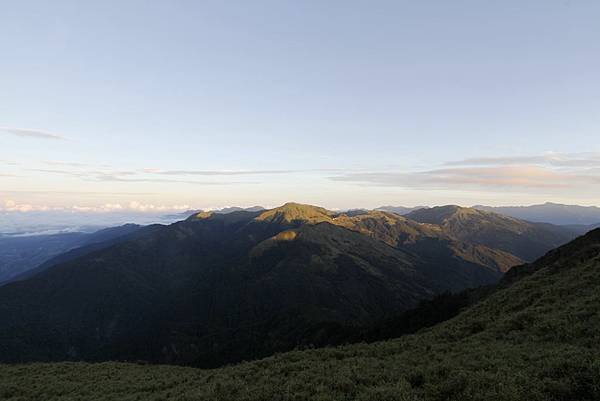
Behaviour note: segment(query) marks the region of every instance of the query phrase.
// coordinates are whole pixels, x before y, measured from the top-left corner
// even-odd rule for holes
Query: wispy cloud
[[[445,163],[446,166],[489,166],[512,165],[542,165],[560,167],[600,167],[600,153],[566,153],[548,152],[542,155],[524,156],[490,157],[476,158],[469,158],[456,161],[450,161]]]
[[[47,169],[39,168],[37,169],[28,169],[28,171],[55,174],[79,178],[88,181],[111,182],[134,183],[179,183],[195,185],[208,185],[206,186],[242,184],[242,182],[222,181],[223,182],[173,179],[146,176],[134,170],[75,170]],[[243,182],[245,184],[256,184],[252,182]]]
[[[450,188],[454,189],[462,186],[499,187],[559,188],[564,188],[571,185],[572,176],[555,172],[547,169],[530,166],[531,167],[496,167],[474,168],[456,168],[440,169],[410,173],[377,172],[367,173],[348,174],[330,178],[335,181],[355,182],[369,185],[392,186],[415,188],[445,189]]]
[[[77,177],[84,177],[88,175],[87,173],[79,171],[72,171],[56,169],[31,168],[33,169],[27,169],[27,171],[46,173],[63,175]]]
[[[536,156],[516,156],[467,159],[443,163],[443,167],[429,170],[406,172],[377,171],[358,173],[350,173],[329,177],[334,181],[354,183],[359,185],[400,187],[411,189],[459,190],[473,189],[484,190],[552,191],[594,188],[600,183],[600,155],[593,153],[569,154],[548,153]]]
[[[229,181],[225,182],[207,181],[182,180],[174,179],[148,178],[124,178],[117,175],[105,174],[103,175],[99,175],[94,178],[98,181],[112,182],[147,183],[181,183],[195,185],[205,185],[209,186],[220,185],[249,184],[255,184],[255,182],[235,182]]]
[[[274,169],[266,170],[173,170],[154,168],[146,168],[139,170],[117,170],[105,165],[93,165],[76,162],[62,161],[43,161],[51,168],[31,168],[27,171],[51,174],[56,174],[78,178],[88,181],[146,183],[181,183],[195,185],[222,185],[245,184],[255,184],[259,182],[251,182],[246,179],[242,181],[230,181],[227,177],[245,177],[269,175],[279,175],[316,172],[316,173],[350,171],[348,170],[323,168],[296,170],[278,170]],[[206,177],[206,180],[195,180],[194,177]],[[220,181],[211,180],[219,177],[223,179]]]
[[[92,166],[89,164],[76,162],[58,161],[52,160],[48,160],[43,162],[45,164],[51,166],[56,166],[77,167],[87,167]]]
[[[274,175],[291,174],[315,172],[333,172],[348,171],[347,169],[327,168],[301,169],[283,169],[279,170],[275,169],[269,170],[165,170],[154,168],[146,168],[142,171],[149,174],[165,175],[178,176],[176,175],[217,176],[237,176],[260,175]]]
[[[24,138],[48,139],[51,140],[67,140],[64,136],[49,132],[41,130],[33,129],[17,128],[9,127],[0,127],[0,133],[8,134]]]
[[[70,195],[85,195],[96,196],[100,195],[107,196],[119,196],[123,195],[132,196],[144,196],[161,195],[157,192],[117,192],[95,191],[50,191],[28,190],[0,190],[0,194],[8,194],[31,195],[47,194]]]
[[[142,171],[149,174],[166,175],[174,176],[181,175],[210,176],[224,176],[257,175],[286,174],[301,172],[300,170],[164,170],[149,168],[147,168]]]

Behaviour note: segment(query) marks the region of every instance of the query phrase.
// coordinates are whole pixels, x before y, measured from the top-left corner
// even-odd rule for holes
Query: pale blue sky
[[[600,205],[600,48],[600,1],[585,1],[35,1],[22,0],[3,3],[0,20],[0,208],[39,207],[141,207],[138,205],[208,207],[261,204],[269,207],[291,199],[333,207],[371,207],[383,204],[528,204],[547,200]]]

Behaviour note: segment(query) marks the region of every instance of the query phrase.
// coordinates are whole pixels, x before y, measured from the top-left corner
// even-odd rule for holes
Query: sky
[[[269,208],[291,200],[334,208],[455,204],[523,205],[549,201],[600,206],[600,2],[594,0],[530,1],[178,1],[19,1],[4,2],[0,18],[0,210],[154,211],[261,205]]]

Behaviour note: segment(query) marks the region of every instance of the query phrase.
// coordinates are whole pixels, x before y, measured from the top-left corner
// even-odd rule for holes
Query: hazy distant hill
[[[293,399],[298,401],[347,399],[366,400],[419,400],[430,401],[453,400],[469,401],[490,400],[519,401],[599,400],[600,393],[600,230],[596,230],[550,253],[534,263],[513,270],[491,294],[453,319],[416,334],[382,342],[284,353],[258,361],[209,370],[165,366],[113,363],[95,364],[73,363],[6,366],[0,368],[0,382],[4,383],[4,394],[10,399],[44,399],[49,393],[58,398],[84,397],[90,400],[118,399],[124,394],[136,398],[227,400],[233,397],[250,401],[269,400],[283,401]]]
[[[4,283],[24,280],[34,276],[46,270],[55,265],[65,263],[84,256],[98,250],[104,249],[121,242],[132,240],[136,238],[150,233],[164,226],[156,224],[145,226],[137,226],[133,224],[127,224],[127,225],[101,230],[83,241],[75,247],[56,256],[50,258],[35,267],[25,271],[5,281]]]
[[[588,226],[600,224],[600,208],[593,206],[588,207],[575,205],[568,205],[552,203],[549,202],[544,204],[528,206],[517,206],[497,207],[483,206],[479,205],[473,207],[482,210],[490,211],[517,218],[534,222],[542,222],[560,225],[581,225]]]
[[[484,245],[505,251],[525,260],[531,261],[541,256],[550,250],[572,240],[576,235],[571,229],[544,223],[533,223],[502,215],[473,208],[467,208],[450,205],[417,210],[404,216],[419,222],[439,226],[443,231],[457,239],[468,242]]]
[[[108,241],[130,234],[142,227],[134,224],[125,225],[104,229],[91,233],[78,232],[29,236],[0,236],[0,284],[13,279],[29,271],[46,262],[52,258],[74,249]]]
[[[522,262],[519,258],[501,250],[456,239],[444,232],[440,226],[421,224],[393,213],[372,212],[350,216],[311,206],[290,203],[278,208],[260,212],[200,213],[182,221],[56,265],[27,280],[0,287],[0,358],[6,361],[83,359],[92,360],[126,359],[186,363],[208,366],[266,355],[304,345],[327,343],[323,329],[331,324],[362,325],[398,314],[439,293],[496,282],[507,269]]]
[[[413,211],[421,209],[425,209],[429,207],[425,206],[407,207],[399,206],[382,206],[375,209],[373,210],[380,211],[384,211],[396,213],[401,215],[405,215]]]
[[[254,206],[245,208],[239,207],[228,207],[220,209],[214,210],[215,213],[220,213],[224,214],[241,211],[254,212],[266,210],[264,207],[260,206]]]
[[[574,225],[569,225],[561,226],[565,228],[566,228],[579,235],[582,235],[597,228],[600,228],[600,223],[596,223],[598,224],[586,225],[582,225],[578,224]]]
[[[252,212],[266,210],[261,206],[253,206],[248,208],[236,207],[224,207],[226,208],[211,210],[215,213],[226,214],[234,212],[245,211]],[[197,214],[202,212],[202,210],[189,210],[175,214],[163,216],[167,219],[178,220],[182,220],[187,218],[192,215]]]

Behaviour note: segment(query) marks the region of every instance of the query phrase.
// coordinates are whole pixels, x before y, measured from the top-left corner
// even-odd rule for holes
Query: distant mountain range
[[[576,236],[569,228],[561,227],[545,223],[534,223],[476,209],[450,205],[416,210],[406,215],[405,217],[421,223],[434,224],[442,227],[443,231],[455,238],[464,241],[492,247],[512,254],[524,260],[531,261],[541,256],[548,251],[565,243]]]
[[[77,227],[72,231],[56,233],[52,231],[43,234],[35,235],[17,233],[13,234],[0,234],[0,285],[9,281],[25,278],[46,268],[51,264],[57,263],[54,258],[68,251],[70,255],[82,254],[111,245],[113,240],[133,233],[143,226],[136,224],[125,224],[123,225],[101,229],[90,227],[85,231],[77,231]],[[200,210],[190,210],[180,213],[162,216],[165,221],[177,221],[185,219],[191,215],[201,212]],[[237,211],[256,211],[265,210],[260,206],[248,207],[250,208],[230,207],[217,210],[213,212],[225,214]]]
[[[473,207],[476,209],[493,212],[513,217],[534,222],[543,222],[558,225],[573,225],[588,226],[590,229],[596,226],[600,226],[600,207],[588,206],[568,205],[552,203],[548,202],[540,205],[522,206],[493,207],[478,205]]]
[[[405,215],[419,209],[425,209],[429,207],[427,206],[406,207],[400,206],[382,206],[375,209],[373,210],[380,211],[384,211],[396,213],[401,215]]]
[[[96,243],[96,248],[100,247],[100,241],[94,240],[93,229],[88,227],[86,231],[59,232],[55,234],[49,233],[41,235],[14,235],[0,234],[0,284],[18,278],[29,277],[25,272],[30,270],[34,273],[45,267],[50,259],[69,250],[84,247],[80,252],[84,252],[87,244]],[[533,221],[555,221],[559,222],[588,221],[595,221],[595,215],[600,208],[562,205],[548,203],[535,206],[498,208],[482,206],[475,206],[479,210],[485,210],[507,215],[520,216],[526,220]],[[377,211],[386,211],[402,215],[406,215],[412,212],[423,209],[431,209],[427,206],[407,207],[383,206],[373,210]],[[569,224],[562,227],[577,235],[583,234],[599,226],[600,224]],[[240,211],[260,211],[265,210],[261,205],[247,208],[231,207],[213,210],[214,213],[225,214]],[[194,214],[200,213],[200,210],[190,210],[176,214],[161,216],[166,221],[176,221],[185,219]],[[370,212],[366,209],[352,209],[343,212],[350,217]],[[118,234],[120,230],[117,226],[101,231],[106,234],[100,234],[99,238],[111,232]],[[39,219],[43,224],[44,219],[41,215]],[[123,227],[133,227],[134,225],[127,224]],[[36,270],[32,268],[45,264]],[[81,220],[81,224],[85,224],[85,220]],[[537,214],[531,214],[537,210]],[[564,230],[560,229],[559,234]],[[543,215],[540,211],[545,211]]]
[[[241,207],[228,207],[220,209],[214,210],[215,213],[225,214],[242,211],[251,212],[257,212],[266,210],[264,207],[260,206],[254,206],[245,208]]]
[[[497,282],[509,268],[539,256],[574,237],[573,231],[551,225],[535,224],[487,212],[453,206],[414,211],[406,217],[383,211],[340,213],[313,206],[291,203],[266,211],[199,212],[178,223],[135,230],[124,237],[102,242],[100,247],[81,247],[58,257],[31,276],[0,287],[0,361],[67,360],[140,360],[209,366],[259,357],[301,346],[325,344],[333,326],[366,325],[400,314],[441,293]]]
[[[103,229],[92,233],[79,232],[26,236],[0,236],[0,284],[14,279],[46,263],[51,259],[74,249],[103,243],[107,246],[114,240],[131,234],[139,230],[141,226],[132,224]]]
[[[234,207],[227,207],[220,209],[215,209],[210,211],[220,214],[226,214],[234,212],[244,211],[253,212],[265,210],[262,206],[254,206],[245,208],[233,206]],[[167,219],[174,219],[179,220],[187,218],[193,214],[197,214],[203,211],[199,209],[197,210],[189,210],[175,214],[172,214],[164,216]]]

